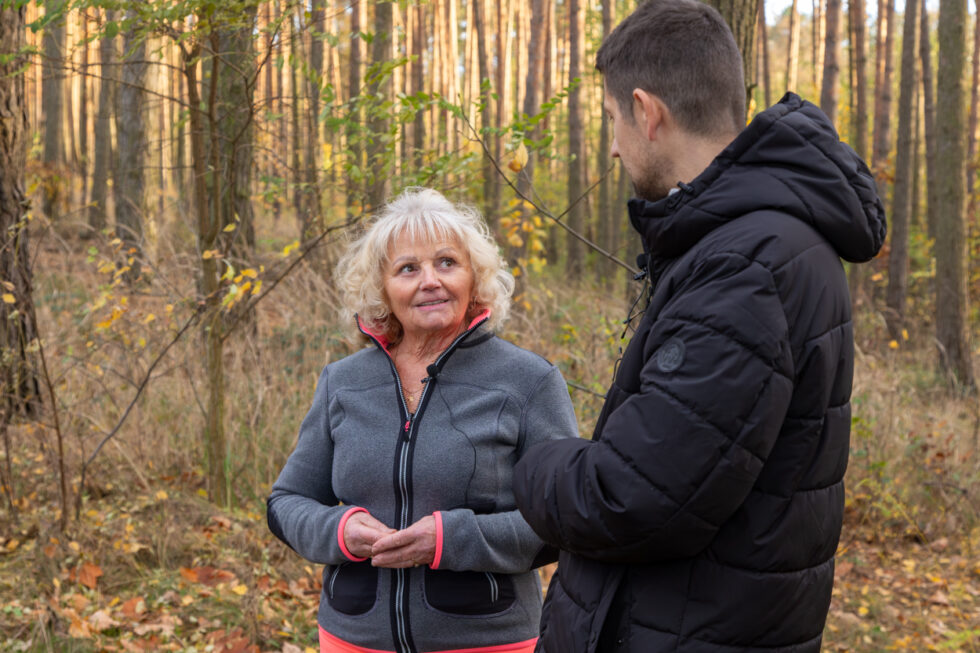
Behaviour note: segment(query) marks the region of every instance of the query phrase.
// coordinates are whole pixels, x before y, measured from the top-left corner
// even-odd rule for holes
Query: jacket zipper
[[[410,446],[427,403],[431,386],[435,383],[437,374],[430,374],[422,390],[415,414],[410,414],[404,398],[403,387],[393,360],[385,348],[380,348],[387,354],[395,381],[404,424],[398,436],[398,448],[396,456],[398,463],[398,477],[396,491],[401,501],[401,509],[398,517],[400,529],[407,528],[411,523],[409,480]],[[393,594],[394,606],[394,639],[398,653],[416,653],[409,626],[407,613],[408,603],[407,587],[408,583],[408,569],[395,569]],[[486,317],[459,335],[436,360],[431,367],[441,370],[444,362],[466,336],[485,322]]]

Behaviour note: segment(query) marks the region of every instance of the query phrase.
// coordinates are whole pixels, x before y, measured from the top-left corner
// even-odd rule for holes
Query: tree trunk
[[[115,114],[118,154],[114,190],[117,236],[124,242],[130,269],[125,276],[126,280],[133,281],[139,277],[141,252],[143,244],[143,231],[145,180],[145,164],[144,157],[147,145],[145,126],[143,87],[147,70],[146,57],[146,41],[138,36],[134,27],[124,34],[124,56],[126,60],[121,67],[121,82],[118,95],[118,109]],[[132,9],[127,12],[127,18],[135,19],[136,13]]]
[[[821,92],[821,86],[824,69],[826,30],[826,16],[824,0],[812,0],[813,9],[812,28],[812,50],[814,95],[819,96]]]
[[[486,146],[488,152],[496,156],[496,139],[487,131],[494,126],[494,104],[491,97],[491,76],[489,47],[486,23],[486,11],[483,3],[478,0],[472,0],[476,35],[478,47],[479,71],[481,82],[482,107],[481,116],[481,138]],[[493,228],[498,224],[499,218],[497,211],[499,196],[499,181],[497,173],[488,155],[484,153],[482,161],[484,212],[488,224]]]
[[[768,42],[768,35],[765,14],[764,0],[758,0],[758,23],[762,68],[762,73],[761,78],[765,108],[769,107],[772,103],[770,77],[769,47]]]
[[[907,0],[903,28],[896,165],[896,171],[892,204],[890,236],[890,252],[888,262],[888,286],[886,296],[887,308],[886,319],[892,340],[901,340],[901,334],[905,326],[907,286],[909,259],[909,232],[913,175],[912,165],[915,127],[912,123],[912,110],[917,82],[918,41],[917,37],[919,0]]]
[[[922,0],[923,4],[920,10],[920,47],[923,99],[923,112],[926,170],[927,231],[930,238],[935,238],[938,219],[937,210],[936,142],[935,127],[935,90],[931,54],[930,23],[926,4],[926,0]]]
[[[63,170],[66,160],[63,127],[63,116],[65,112],[63,72],[63,50],[65,38],[65,20],[59,16],[45,26],[42,38],[43,55],[42,78],[42,89],[44,121],[43,162],[46,168],[45,178],[42,187],[42,212],[49,217],[54,217],[62,194],[66,191],[67,179],[62,178]],[[63,11],[65,0],[50,0],[45,3],[45,15],[57,15]]]
[[[545,24],[545,0],[531,0],[531,10],[529,48],[527,55],[527,74],[525,80],[525,89],[523,101],[523,114],[527,119],[537,115],[540,110],[542,100],[540,89],[544,74]],[[518,175],[517,182],[518,190],[524,195],[529,196],[533,185],[536,159],[539,154],[535,151],[530,153],[527,162]],[[539,123],[524,135],[535,142],[541,138],[541,129]],[[529,211],[524,211],[524,220],[530,219]]]
[[[708,4],[717,9],[731,29],[737,44],[742,55],[746,89],[746,107],[748,112],[751,105],[752,93],[759,80],[754,79],[756,51],[756,35],[758,31],[758,22],[759,0],[706,0]]]
[[[305,126],[307,137],[303,139],[304,153],[304,184],[302,198],[302,209],[303,239],[309,238],[317,230],[322,227],[320,216],[319,168],[320,132],[320,94],[323,81],[324,58],[323,47],[323,36],[325,32],[325,14],[322,0],[314,0],[310,14],[310,27],[307,31],[310,39],[309,56],[309,70],[305,77],[307,82],[306,87],[308,99]]]
[[[968,15],[966,0],[940,0],[939,19],[939,59],[937,89],[937,214],[939,218],[936,240],[936,325],[941,367],[953,384],[970,389],[975,387],[966,322],[968,311],[967,293],[965,213],[966,209],[965,142],[966,113],[964,81],[964,67],[967,54],[965,32]]]
[[[894,0],[879,0],[879,33],[878,38],[880,47],[877,51],[874,130],[874,143],[872,151],[871,167],[876,179],[880,196],[885,199],[888,195],[887,188],[888,183],[887,162],[891,145],[890,131],[892,95],[894,24]]]
[[[976,184],[978,167],[980,167],[977,152],[978,137],[977,133],[980,105],[980,10],[976,10],[973,48],[971,86],[971,97],[969,117],[967,161],[967,184],[968,202],[970,219],[975,222],[977,218],[977,209],[978,201],[977,194],[974,189]]]
[[[94,162],[91,203],[88,208],[88,224],[95,233],[104,229],[108,222],[108,182],[113,160],[112,133],[110,122],[113,118],[113,109],[115,105],[115,48],[113,39],[106,37],[101,40],[99,45],[100,59],[99,103],[95,127],[94,150]],[[105,16],[106,23],[114,21],[114,12],[106,9]]]
[[[84,12],[79,12],[78,19],[81,26],[81,59],[80,66],[83,72],[79,80],[80,89],[79,94],[80,98],[78,114],[78,136],[79,154],[77,162],[77,172],[80,177],[81,189],[80,187],[82,205],[87,205],[88,195],[88,166],[90,161],[88,143],[89,130],[88,126],[89,98],[88,90],[89,56],[88,29],[88,15]]]
[[[251,198],[251,172],[253,164],[253,129],[255,58],[252,41],[257,8],[253,5],[250,9],[240,13],[242,25],[232,29],[222,29],[217,32],[218,50],[212,64],[212,74],[217,76],[216,93],[211,114],[215,120],[208,128],[218,130],[217,137],[210,140],[220,148],[217,159],[220,164],[220,193],[216,192],[213,196],[219,198],[221,203],[219,228],[223,238],[220,249],[224,254],[230,254],[237,267],[249,260],[255,244],[254,213]],[[236,226],[231,232],[224,232],[225,227]],[[208,158],[215,159],[214,152]]]
[[[415,6],[408,10],[414,12],[414,19],[412,33],[412,53],[415,58],[411,65],[412,94],[417,96],[424,91],[424,61],[426,49],[426,15],[423,6]],[[418,109],[415,113],[412,130],[413,140],[413,159],[416,169],[421,169],[424,162],[425,136],[425,109]],[[477,30],[482,29],[477,5],[477,0],[473,0],[473,12]],[[481,81],[484,77],[485,60],[481,57],[479,62]],[[484,157],[485,164],[489,164],[488,160]]]
[[[392,2],[378,2],[375,6],[374,36],[372,42],[372,63],[376,68],[374,76],[368,80],[369,114],[369,128],[368,165],[370,169],[370,178],[367,197],[368,204],[373,210],[382,206],[386,198],[387,178],[391,168],[391,163],[387,154],[387,147],[390,141],[387,131],[388,125],[386,113],[383,104],[388,98],[391,86],[390,77],[382,77],[378,72],[383,64],[392,58],[391,54],[393,37],[392,26]]]
[[[835,126],[837,121],[839,90],[838,85],[840,69],[839,55],[841,0],[827,0],[826,7],[826,24],[825,49],[820,99],[820,107]]]
[[[584,227],[585,206],[579,199],[584,190],[584,126],[582,100],[582,83],[578,81],[568,94],[569,155],[567,185],[567,199],[570,209],[567,217],[569,226],[574,231],[581,234]],[[569,0],[569,75],[571,81],[582,77],[582,68],[584,53],[584,9],[582,0]],[[574,280],[580,279],[583,271],[583,248],[581,242],[572,236],[568,236],[566,250],[567,254],[566,267],[567,275]]]
[[[36,360],[29,345],[38,337],[37,326],[33,319],[31,258],[28,249],[27,201],[24,182],[29,138],[27,99],[25,95],[24,58],[20,51],[25,44],[25,28],[26,6],[0,9],[0,128],[0,233],[4,234],[0,251],[0,270],[3,299],[0,304],[0,427],[6,438],[7,426],[14,416],[36,415],[40,400]],[[11,458],[7,450],[7,462]]]
[[[598,209],[598,218],[603,236],[602,243],[612,254],[616,253],[621,211],[614,209],[612,202],[615,169],[611,167],[611,126],[607,112],[600,109],[601,118],[598,160],[598,172],[602,177],[599,188]],[[608,291],[612,290],[615,282],[617,267],[611,260],[606,259],[596,268],[603,272],[600,281]],[[613,2],[602,2],[602,35],[603,41],[612,30],[613,10]]]
[[[791,91],[796,92],[798,81],[799,53],[800,29],[800,20],[798,10],[798,0],[792,0],[790,11],[785,84],[785,91]]]
[[[864,0],[849,0],[849,12],[851,27],[851,49],[853,61],[853,70],[854,88],[852,94],[856,99],[851,128],[851,142],[859,156],[866,161],[868,156],[868,113],[866,19]],[[849,267],[849,281],[852,303],[856,307],[863,303],[866,293],[866,285],[867,265],[854,265]]]
[[[365,3],[355,2],[351,9],[351,30],[348,84],[349,118],[350,122],[347,130],[347,147],[351,167],[347,183],[347,206],[348,218],[359,214],[363,208],[363,192],[362,141],[357,127],[361,123],[360,90],[362,79],[362,38],[360,34]]]

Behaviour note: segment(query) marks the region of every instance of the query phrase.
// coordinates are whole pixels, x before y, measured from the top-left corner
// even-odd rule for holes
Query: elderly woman
[[[554,558],[516,510],[512,488],[513,466],[531,445],[545,440],[578,435],[568,391],[558,370],[543,359],[495,336],[493,329],[505,319],[514,284],[484,223],[475,211],[454,205],[434,190],[409,190],[390,203],[339,263],[338,274],[347,312],[371,346],[327,366],[321,374],[311,409],[302,424],[297,445],[273,487],[268,503],[268,523],[273,533],[309,561],[325,564],[318,617],[321,652],[531,652],[536,644],[542,592],[535,567]]]

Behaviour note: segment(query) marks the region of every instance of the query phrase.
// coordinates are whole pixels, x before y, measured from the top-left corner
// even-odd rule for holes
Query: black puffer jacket
[[[528,450],[515,472],[517,504],[537,534],[564,550],[544,608],[540,649],[553,653],[589,651],[817,653],[830,601],[844,502],[843,478],[848,456],[853,352],[852,324],[846,279],[839,258],[862,262],[876,255],[885,237],[884,213],[870,173],[817,107],[791,94],[759,116],[688,186],[659,202],[630,201],[630,217],[649,254],[653,288],[646,312],[621,361],[592,440],[550,442]]]

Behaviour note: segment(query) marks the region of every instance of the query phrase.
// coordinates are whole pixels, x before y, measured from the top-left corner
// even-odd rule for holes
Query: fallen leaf
[[[103,570],[97,565],[89,563],[83,563],[80,570],[79,569],[78,578],[79,582],[91,589],[95,589],[99,578],[103,575]]]
[[[89,616],[88,620],[94,629],[100,632],[119,625],[119,622],[112,619],[106,610],[98,610],[98,611]]]
[[[950,602],[948,598],[941,590],[937,590],[933,595],[928,598],[930,602],[938,605],[949,606]]]
[[[135,618],[146,612],[146,605],[145,600],[141,597],[134,597],[123,603],[121,610],[123,614],[130,619]]]
[[[303,653],[303,651],[300,647],[290,643],[284,643],[281,653]]]

